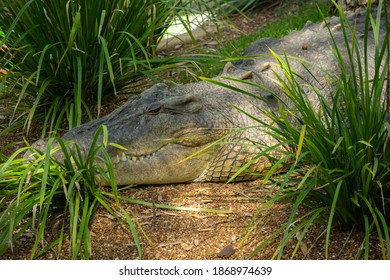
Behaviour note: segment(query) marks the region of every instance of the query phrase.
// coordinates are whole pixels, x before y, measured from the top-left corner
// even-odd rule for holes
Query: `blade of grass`
[[[332,227],[333,220],[335,212],[338,202],[339,194],[340,190],[344,183],[343,181],[339,181],[336,187],[335,193],[333,197],[333,200],[329,215],[327,228],[326,232],[325,245],[325,255],[326,259],[328,259],[329,245],[330,236]]]

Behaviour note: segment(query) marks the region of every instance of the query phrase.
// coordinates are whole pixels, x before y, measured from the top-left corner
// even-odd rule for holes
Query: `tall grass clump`
[[[339,13],[343,39],[341,43],[337,41],[328,27],[333,43],[330,47],[335,57],[340,72],[336,78],[334,73],[326,73],[319,65],[315,65],[316,71],[310,70],[315,62],[309,62],[296,58],[271,52],[282,72],[275,72],[275,81],[282,92],[273,92],[261,85],[245,82],[273,94],[281,103],[280,109],[276,112],[262,109],[261,113],[268,117],[267,121],[254,117],[266,131],[279,142],[276,146],[265,149],[259,156],[267,156],[274,165],[264,174],[264,182],[270,181],[277,187],[268,202],[261,207],[248,227],[243,241],[256,230],[257,225],[267,220],[273,204],[282,201],[291,204],[292,208],[289,218],[280,228],[255,248],[253,255],[273,242],[277,236],[282,236],[273,258],[284,258],[285,247],[295,242],[291,258],[295,256],[310,228],[316,224],[324,225],[323,235],[325,239],[324,257],[328,258],[332,232],[336,229],[343,230],[359,229],[365,234],[360,247],[356,254],[356,258],[370,259],[370,250],[374,247],[380,251],[382,259],[390,259],[390,126],[388,119],[390,91],[389,87],[390,25],[386,1],[379,1],[376,18],[370,13],[371,1],[367,7],[363,37],[358,38],[352,23],[350,23],[341,7],[335,3]],[[324,74],[329,85],[335,85],[328,99],[322,89],[318,89],[310,82],[319,80],[317,76],[320,72]],[[298,60],[310,76],[307,80],[292,68],[290,62],[293,58]],[[307,90],[313,91],[317,101],[309,100]],[[275,154],[280,155],[279,159],[273,158]],[[227,77],[224,77],[237,82],[241,81]],[[285,174],[277,174],[283,169]]]
[[[33,119],[44,119],[43,135],[47,131],[56,131],[64,119],[70,128],[79,125],[85,117],[90,119],[96,104],[99,113],[103,101],[123,92],[127,92],[130,85],[141,75],[148,75],[161,65],[173,64],[179,61],[172,58],[156,58],[155,51],[159,40],[177,13],[188,10],[188,1],[164,0],[131,1],[125,0],[80,1],[70,0],[48,1],[32,0],[5,0],[0,5],[0,26],[5,34],[0,39],[0,67],[9,73],[1,78],[6,86],[0,93],[0,98],[14,98],[14,117],[21,115],[26,120],[24,125],[28,132]]]
[[[115,182],[112,164],[105,148],[111,144],[107,142],[107,130],[102,126],[97,133],[85,158],[76,144],[56,139],[57,145],[53,144],[55,139],[51,137],[45,152],[35,151],[36,155],[28,160],[18,157],[29,148],[21,148],[10,157],[1,156],[0,165],[0,215],[0,255],[4,254],[9,248],[12,252],[15,241],[22,236],[30,235],[34,236],[30,257],[34,259],[39,257],[48,251],[54,249],[57,258],[63,254],[66,240],[70,241],[70,259],[89,259],[92,253],[89,226],[94,213],[100,205],[121,223],[127,226],[133,237],[141,259],[142,252],[138,238],[135,219],[120,206],[118,198],[118,191]],[[95,184],[95,176],[97,172],[103,174],[112,189],[109,193],[103,191],[102,187]],[[48,233],[50,226],[53,222],[58,224],[58,236]],[[50,155],[60,151],[64,154],[64,161],[60,162]],[[95,160],[100,157],[103,166],[97,166]],[[103,141],[99,144],[98,139],[101,134]]]
[[[383,259],[390,259],[390,153],[389,149],[390,125],[385,119],[389,108],[388,100],[389,90],[389,45],[390,29],[387,11],[381,19],[381,12],[387,9],[385,1],[380,1],[376,19],[370,13],[370,3],[367,8],[363,43],[359,45],[352,25],[338,5],[344,40],[345,51],[334,40],[332,48],[341,72],[339,80],[335,81],[337,85],[330,101],[323,98],[319,89],[312,88],[320,101],[320,108],[314,108],[307,98],[307,82],[291,68],[287,57],[273,54],[283,71],[283,75],[276,76],[285,96],[293,108],[281,109],[280,114],[267,114],[276,124],[271,128],[273,136],[292,147],[296,159],[288,170],[289,178],[284,177],[277,183],[282,187],[269,204],[280,200],[291,202],[292,211],[289,219],[276,234],[284,233],[275,256],[281,259],[286,244],[299,237],[294,251],[291,257],[295,255],[305,235],[313,224],[325,224],[325,257],[328,258],[332,230],[357,228],[364,232],[363,242],[355,257],[369,259],[371,246],[379,248]],[[379,38],[381,20],[387,28],[381,44]],[[375,46],[369,49],[368,38],[373,38]],[[254,251],[259,250],[273,239],[269,238]],[[304,215],[299,215],[297,210],[302,207],[306,210]]]

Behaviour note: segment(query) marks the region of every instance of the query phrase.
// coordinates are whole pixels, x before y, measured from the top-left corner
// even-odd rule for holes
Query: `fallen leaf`
[[[232,244],[230,244],[226,246],[216,255],[220,258],[227,258],[231,256],[235,253],[235,250]]]
[[[212,231],[216,230],[213,228],[206,228],[204,229],[200,229],[197,231],[201,232]]]
[[[181,244],[182,249],[186,251],[187,251],[191,250],[194,246],[194,244],[187,244],[183,242]]]
[[[300,244],[300,248],[304,256],[306,256],[308,253],[308,248],[305,242],[301,241]],[[301,239],[301,233],[299,230],[295,235],[298,241]]]
[[[203,219],[209,217],[205,215],[191,214],[189,215],[192,217],[198,219]]]

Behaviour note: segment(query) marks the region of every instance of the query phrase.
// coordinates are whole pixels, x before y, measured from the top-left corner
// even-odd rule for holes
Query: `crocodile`
[[[340,72],[332,47],[335,41],[341,50],[345,52],[343,34],[339,18],[330,16],[320,23],[307,23],[300,31],[294,31],[282,38],[264,38],[253,42],[243,54],[244,58],[233,63],[228,63],[220,74],[209,81],[200,81],[181,85],[171,88],[164,84],[157,84],[138,95],[131,96],[125,104],[108,115],[74,128],[62,136],[63,141],[72,140],[80,146],[83,154],[87,153],[97,129],[104,124],[107,128],[110,142],[118,144],[126,149],[121,149],[115,146],[108,146],[107,150],[114,168],[115,178],[117,185],[144,184],[162,184],[188,182],[226,182],[235,174],[235,181],[258,179],[259,174],[272,163],[272,157],[261,155],[261,152],[278,143],[261,123],[271,122],[263,111],[278,111],[282,105],[289,106],[289,102],[281,90],[275,75],[283,76],[283,72],[276,61],[270,54],[270,50],[281,55],[285,54],[300,59],[289,59],[289,65],[302,79],[307,85],[307,96],[314,107],[319,107],[319,99],[309,85],[320,89],[327,100],[335,86],[335,80]],[[363,43],[365,8],[352,12],[346,12],[347,18],[356,29],[356,38]],[[97,174],[96,181],[102,185],[109,184]],[[373,51],[373,38],[369,37],[369,51]],[[46,143],[37,143],[36,146],[43,147]],[[276,148],[274,157],[277,158],[279,153]]]

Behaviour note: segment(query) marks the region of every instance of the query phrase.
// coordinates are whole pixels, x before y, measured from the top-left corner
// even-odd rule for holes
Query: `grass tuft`
[[[285,247],[293,238],[295,230],[301,231],[301,241],[310,226],[318,223],[326,225],[325,244],[325,257],[329,258],[330,236],[335,228],[347,229],[359,228],[365,233],[362,248],[362,256],[358,251],[355,257],[368,259],[373,235],[378,238],[383,260],[390,258],[389,222],[390,182],[389,151],[388,147],[390,123],[385,121],[389,106],[384,97],[389,87],[388,81],[389,65],[389,41],[390,31],[388,18],[380,18],[382,8],[387,9],[381,0],[378,10],[378,17],[374,18],[367,12],[363,47],[359,46],[351,25],[338,5],[346,49],[347,57],[343,57],[341,49],[334,40],[333,48],[341,73],[336,89],[329,102],[322,98],[320,90],[314,89],[321,101],[321,110],[312,106],[306,96],[305,83],[290,67],[287,57],[272,54],[283,70],[283,77],[277,77],[284,93],[295,109],[288,108],[279,115],[268,114],[276,125],[273,131],[279,140],[290,143],[294,151],[302,153],[296,172],[303,175],[299,184],[289,189],[279,183],[283,190],[274,200],[287,201],[291,202],[293,207],[289,220],[282,228],[283,236],[276,257],[281,258]],[[385,20],[386,30],[382,44],[378,43],[380,20]],[[371,28],[375,43],[374,49],[369,49],[368,39]],[[306,210],[307,215],[299,216],[297,210],[302,207]],[[373,68],[370,69],[369,60],[374,57]],[[352,39],[348,39],[348,34],[352,34]],[[366,11],[370,11],[369,4]]]
[[[278,140],[278,144],[262,152],[261,156],[267,156],[268,151],[276,150],[282,156],[278,162],[271,156],[274,152],[270,152],[270,161],[275,163],[264,176],[265,182],[271,180],[275,186],[273,195],[256,214],[245,236],[254,231],[258,223],[266,219],[269,207],[278,202],[291,203],[292,208],[288,221],[253,251],[253,255],[272,242],[276,236],[282,236],[274,258],[285,258],[285,247],[295,242],[295,248],[290,257],[294,258],[300,244],[311,227],[316,224],[325,225],[324,237],[325,243],[324,257],[328,259],[332,232],[336,229],[344,230],[354,228],[364,232],[361,249],[356,253],[356,258],[369,259],[373,238],[377,238],[382,259],[390,259],[390,170],[389,133],[390,126],[386,119],[389,108],[387,97],[389,90],[389,81],[390,25],[387,13],[381,18],[382,11],[387,11],[386,1],[379,1],[377,17],[373,17],[368,4],[365,21],[364,40],[359,45],[353,27],[340,7],[335,3],[339,13],[344,40],[340,46],[332,36],[333,43],[331,47],[341,73],[336,79],[332,73],[324,73],[335,87],[329,99],[323,97],[323,93],[291,68],[290,61],[295,58],[271,52],[271,56],[275,59],[283,74],[275,74],[275,80],[282,92],[273,95],[280,100],[281,106],[279,112],[260,111],[270,119],[269,123],[259,120],[265,131]],[[306,69],[312,81],[317,81],[317,76],[304,64],[314,64],[297,59]],[[314,106],[307,94],[308,87],[316,96],[319,102]],[[380,39],[380,21],[384,21],[386,28],[382,43]],[[373,38],[374,46],[370,45],[368,41],[369,36]],[[277,174],[281,169],[286,170],[283,176]],[[251,84],[265,90],[261,85]],[[281,151],[281,146],[289,148]],[[325,72],[319,66],[318,71]],[[244,94],[251,94],[236,90]]]
[[[0,164],[0,196],[4,198],[0,207],[0,256],[9,248],[13,249],[13,243],[22,236],[32,232],[35,237],[35,241],[31,250],[31,259],[37,258],[49,250],[57,247],[57,258],[62,252],[65,240],[71,241],[71,258],[89,259],[91,255],[91,248],[89,226],[92,217],[98,206],[102,206],[113,215],[122,223],[129,225],[135,241],[139,240],[133,218],[122,219],[117,213],[123,210],[118,203],[118,191],[115,184],[111,184],[112,198],[102,194],[101,187],[97,186],[94,181],[96,170],[95,156],[103,157],[109,178],[113,178],[112,164],[105,150],[108,143],[98,144],[97,140],[101,134],[106,135],[107,131],[102,126],[97,132],[88,154],[83,158],[80,150],[76,144],[52,138],[48,142],[46,152],[34,151],[35,155],[30,161],[20,157],[31,147],[21,148],[8,158],[3,155]],[[59,236],[46,245],[48,222],[58,222],[60,230]],[[57,161],[52,155],[57,152],[64,153],[64,163]],[[136,241],[139,257],[142,258],[142,251],[139,245]],[[109,183],[115,182],[111,179]]]
[[[8,75],[0,75],[0,99],[6,100],[13,112],[14,127],[0,133],[5,134],[15,127],[23,126],[28,133],[34,120],[44,120],[43,135],[57,131],[59,127],[67,125],[69,129],[79,125],[84,121],[92,118],[94,113],[100,114],[102,102],[112,99],[115,95],[130,92],[133,83],[146,76],[157,82],[154,74],[178,64],[193,63],[201,58],[197,57],[160,58],[156,56],[156,46],[173,19],[179,14],[197,12],[196,6],[202,6],[200,1],[170,0],[158,0],[136,1],[116,0],[112,1],[104,0],[96,2],[88,1],[61,0],[52,2],[36,0],[8,0],[0,5],[0,26],[4,32],[0,39],[0,69]],[[183,18],[183,24],[189,25]],[[213,11],[207,6],[208,11]]]

